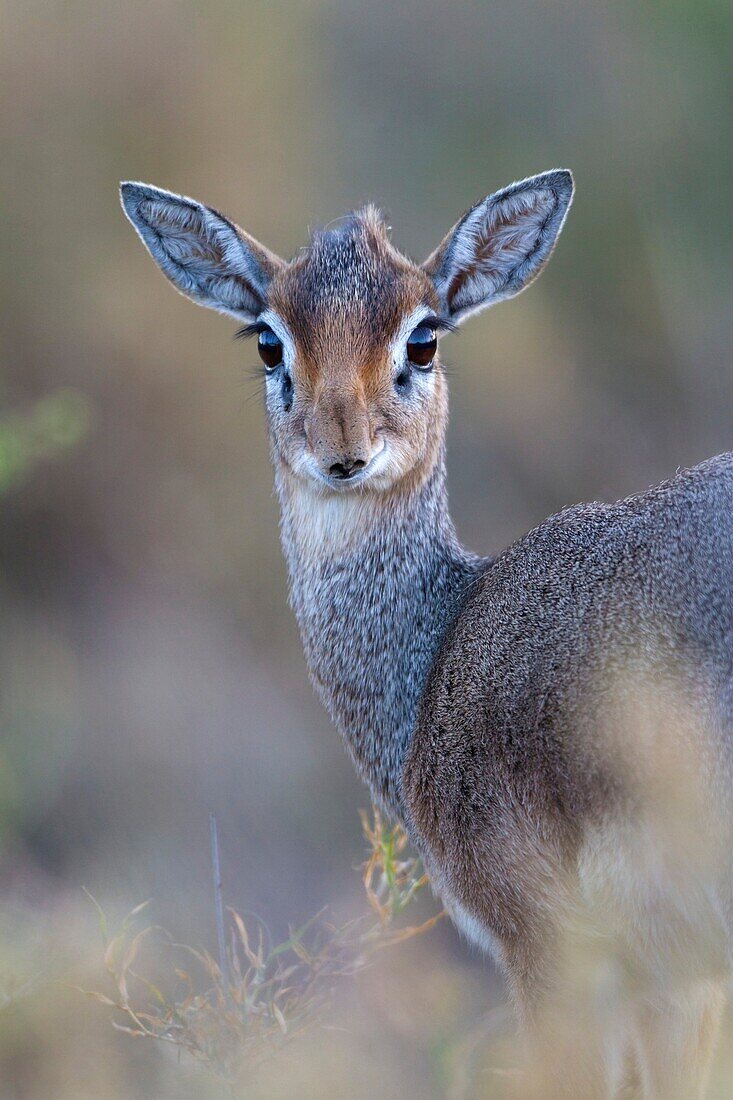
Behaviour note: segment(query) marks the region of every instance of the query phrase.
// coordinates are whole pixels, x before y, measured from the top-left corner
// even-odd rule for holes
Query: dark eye
[[[259,333],[258,342],[258,352],[263,362],[268,370],[272,370],[278,366],[282,361],[283,357],[283,350],[282,343],[271,329],[265,328]]]
[[[422,369],[429,368],[435,356],[437,348],[437,339],[436,330],[425,324],[416,328],[409,337],[407,344],[407,357],[410,363]]]

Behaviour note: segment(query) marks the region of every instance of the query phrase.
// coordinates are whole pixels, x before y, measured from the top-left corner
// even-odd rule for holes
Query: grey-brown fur
[[[550,257],[573,196],[571,175],[559,169],[512,185],[471,207],[422,266],[397,253],[377,212],[370,207],[315,235],[309,246],[286,264],[209,207],[144,185],[123,185],[123,205],[146,245],[171,281],[194,300],[268,329],[282,356],[266,374],[266,409],[291,589],[311,677],[376,799],[406,825],[429,866],[434,885],[462,932],[495,955],[506,972],[531,1051],[526,1092],[536,1097],[610,1097],[619,1091],[626,1054],[634,1049],[641,1095],[659,1100],[701,1096],[729,969],[732,924],[731,783],[733,708],[733,455],[723,455],[624,502],[580,505],[552,517],[491,562],[460,547],[448,512],[443,461],[448,391],[438,354],[425,370],[410,364],[407,348],[422,324],[436,331],[525,288]]]
[[[333,719],[337,722],[354,762],[376,800],[395,817],[405,819],[400,783],[406,750],[415,725],[419,702],[429,670],[450,623],[468,587],[482,568],[482,561],[460,547],[447,510],[444,467],[441,461],[428,482],[398,508],[385,510],[350,551],[314,560],[300,552],[285,474],[279,474],[278,489],[283,510],[282,535],[291,578],[291,599],[299,624],[311,676]]]
[[[405,796],[415,830],[441,867],[447,868],[452,890],[501,939],[510,944],[520,931],[540,935],[552,926],[537,909],[542,899],[523,889],[522,860],[532,861],[546,832],[546,857],[558,870],[573,871],[572,859],[586,819],[601,817],[631,795],[632,780],[598,720],[616,676],[632,674],[665,684],[672,678],[722,734],[715,759],[720,792],[729,798],[733,730],[733,454],[723,454],[642,494],[614,504],[582,504],[554,515],[486,566],[465,600],[460,615],[447,632],[424,691],[404,775]],[[504,861],[507,833],[513,837],[503,874],[497,875],[497,860]],[[523,818],[531,825],[524,842],[516,829]]]

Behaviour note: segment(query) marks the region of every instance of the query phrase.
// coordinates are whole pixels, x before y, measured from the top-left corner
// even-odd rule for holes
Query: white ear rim
[[[195,303],[242,321],[251,322],[263,308],[268,280],[265,272],[233,223],[213,209],[188,197],[140,182],[126,181],[120,184],[120,197],[123,210],[155,262],[178,291]],[[222,256],[222,271],[219,276],[213,271],[204,278],[196,276],[194,264],[186,265],[185,246],[170,237],[164,238],[151,217],[158,205],[169,220],[181,215],[181,232],[195,238],[195,230],[184,225],[183,214],[188,211],[192,219],[198,218],[202,227],[204,242],[216,245]]]
[[[480,201],[460,219],[451,234],[437,268],[432,274],[435,285],[447,316],[457,323],[498,302],[516,296],[538,276],[549,259],[562,229],[574,196],[574,179],[568,169],[554,169],[514,183]],[[514,213],[529,213],[529,199],[536,201],[541,194],[545,197],[546,213],[538,219],[537,237],[530,250],[515,249],[514,264],[498,279],[473,277],[474,283],[484,282],[482,293],[460,295],[452,306],[447,300],[450,285],[457,274],[470,266],[474,260],[479,236],[488,237],[492,224],[499,225],[499,215],[514,207]],[[510,254],[512,250],[510,246],[505,251]],[[512,231],[504,231],[508,237]]]

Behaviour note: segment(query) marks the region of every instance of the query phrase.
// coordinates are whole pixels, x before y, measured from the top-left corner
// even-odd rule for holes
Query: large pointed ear
[[[520,292],[538,275],[549,258],[571,203],[574,189],[573,178],[568,170],[557,169],[513,184],[481,201],[468,211],[425,262],[424,268],[433,280],[446,315],[454,321],[460,321],[472,313]]]
[[[120,189],[123,209],[157,264],[177,289],[197,303],[222,312],[249,323],[264,309],[268,286],[276,270],[284,264],[280,259],[216,211],[191,199],[140,183],[123,182]]]

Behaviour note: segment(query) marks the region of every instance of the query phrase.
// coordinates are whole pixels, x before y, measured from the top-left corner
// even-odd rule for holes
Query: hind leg
[[[673,996],[665,995],[646,1001],[637,1014],[636,1047],[644,1100],[700,1100],[704,1097],[711,1063],[717,1041],[725,994],[722,983],[702,980]]]
[[[530,968],[508,968],[527,1053],[527,1071],[521,1095],[529,1100],[611,1100],[617,1096],[624,1075],[628,1033],[619,1001],[619,981],[613,961],[598,942],[567,937],[558,954],[556,942],[551,956],[536,960]]]

